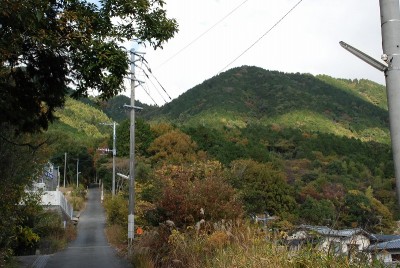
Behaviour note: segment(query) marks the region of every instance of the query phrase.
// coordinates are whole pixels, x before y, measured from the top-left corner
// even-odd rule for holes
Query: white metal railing
[[[71,220],[73,216],[73,209],[71,205],[67,200],[61,191],[44,191],[42,197],[41,204],[44,205],[60,206],[61,209]]]

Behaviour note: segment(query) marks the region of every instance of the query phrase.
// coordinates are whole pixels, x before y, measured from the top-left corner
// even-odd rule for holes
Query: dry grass
[[[347,268],[360,267],[371,267],[371,263],[360,261],[349,262],[346,257],[333,257],[313,249],[306,249],[296,252],[290,251],[285,247],[279,245],[279,237],[275,237],[270,233],[262,232],[250,224],[238,222],[236,223],[231,222],[227,223],[210,224],[200,231],[190,228],[183,232],[176,230],[169,230],[164,226],[145,233],[136,243],[133,260],[136,267],[190,267],[194,268],[201,267],[219,268],[276,267],[310,268],[315,267]]]
[[[68,199],[68,201],[72,206],[74,211],[82,211],[85,206],[85,202],[84,198],[76,196],[70,196],[66,199]]]
[[[113,224],[114,225],[110,225],[105,228],[105,232],[108,242],[116,249],[120,256],[121,255],[126,255],[127,251],[126,245],[127,243],[127,232],[126,228],[122,227],[121,225]]]
[[[250,267],[257,268],[272,267],[283,268],[290,267],[297,268],[328,267],[332,268],[379,267],[377,265],[362,261],[350,262],[346,257],[333,257],[313,249],[306,249],[296,252],[290,251],[284,246],[280,246],[281,238],[278,234],[266,232],[254,225],[241,221],[222,221],[216,223],[206,222],[197,226],[190,226],[184,229],[174,229],[162,224],[156,228],[145,228],[144,234],[135,238],[133,254],[129,258],[135,267],[152,268],[161,267],[176,268],[180,267],[201,268],[205,267],[216,268],[245,268]],[[120,200],[105,200],[105,207],[108,213],[108,226],[106,230],[108,241],[118,250],[121,255],[127,256],[127,241],[126,218],[120,219],[125,213],[119,213],[124,203]]]

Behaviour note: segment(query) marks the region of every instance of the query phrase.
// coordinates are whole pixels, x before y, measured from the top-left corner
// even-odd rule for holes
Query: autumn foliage
[[[216,221],[224,219],[234,219],[240,217],[243,213],[241,202],[238,199],[235,190],[225,180],[221,164],[215,161],[204,162],[200,162],[186,167],[173,165],[163,166],[157,173],[157,175],[164,185],[161,196],[156,205],[161,213],[160,217],[164,220],[172,220],[176,226],[182,227],[194,224],[202,219],[209,221]]]

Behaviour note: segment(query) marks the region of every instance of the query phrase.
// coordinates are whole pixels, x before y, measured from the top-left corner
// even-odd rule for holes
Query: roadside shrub
[[[79,197],[83,199],[86,199],[87,190],[85,189],[84,185],[81,184],[80,183],[78,188],[75,187],[72,191],[71,194],[72,197]]]
[[[127,226],[128,222],[128,200],[127,200],[121,195],[117,195],[113,197],[115,198],[111,198],[111,196],[106,196],[105,200],[104,201],[104,206],[106,211],[107,223],[109,225],[113,225],[115,224],[123,226]]]
[[[83,209],[85,204],[84,199],[81,197],[76,196],[72,196],[68,198],[68,200],[71,204],[72,206],[74,211],[79,211]]]
[[[34,228],[35,232],[39,234],[40,240],[38,244],[38,248],[41,254],[51,254],[56,252],[62,249],[66,246],[67,242],[71,241],[76,235],[76,231],[70,222],[64,230],[63,224],[63,220],[59,214],[55,212],[51,211],[45,211],[39,216]]]

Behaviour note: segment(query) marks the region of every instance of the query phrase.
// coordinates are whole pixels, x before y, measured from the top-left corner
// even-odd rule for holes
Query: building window
[[[400,254],[392,254],[391,257],[392,257],[392,261],[395,262],[400,262]]]

